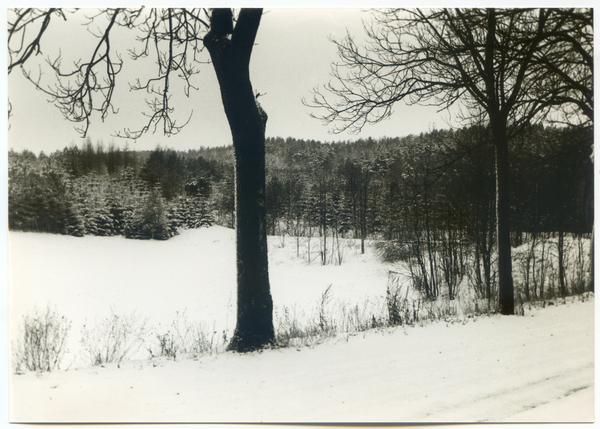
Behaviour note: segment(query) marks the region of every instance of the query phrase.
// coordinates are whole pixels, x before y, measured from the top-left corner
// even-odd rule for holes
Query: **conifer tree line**
[[[276,235],[324,234],[366,239],[407,242],[433,234],[442,235],[441,231],[461,239],[489,244],[493,238],[495,193],[494,154],[490,147],[489,128],[471,127],[458,130],[435,131],[417,136],[360,140],[353,143],[325,143],[279,138],[267,139],[267,210],[269,234]],[[591,129],[572,129],[536,126],[519,136],[511,156],[515,171],[511,178],[511,190],[514,197],[513,214],[514,221],[513,244],[517,245],[522,242],[523,233],[548,232],[591,233],[593,221],[593,175],[591,155],[593,138]]]
[[[427,295],[435,296],[439,292],[438,280],[430,275],[440,267],[451,294],[453,281],[464,274],[464,255],[470,250],[479,265],[476,275],[483,294],[491,295],[493,284],[493,246],[495,238],[495,193],[494,156],[489,127],[474,126],[455,130],[439,130],[400,138],[362,139],[352,142],[325,143],[287,138],[268,138],[266,142],[266,202],[268,234],[296,238],[296,246],[300,245],[299,237],[319,237],[311,252],[322,264],[341,263],[342,256],[335,252],[341,238],[360,238],[362,253],[365,239],[380,240],[383,257],[391,259],[414,258]],[[233,149],[227,146],[182,152],[158,147],[154,151],[138,152],[110,145],[106,148],[88,138],[81,147],[71,146],[47,156],[26,151],[9,153],[9,227],[14,230],[48,232],[75,235],[124,235],[131,238],[168,239],[179,229],[206,226],[216,223],[232,228],[235,224],[234,211]],[[510,156],[514,171],[511,177],[513,246],[521,245],[525,234],[590,234],[593,224],[593,169],[591,157],[593,137],[592,128],[540,127],[530,127],[515,139]]]
[[[94,143],[88,138],[81,147],[72,146],[48,155],[42,153],[38,155],[26,150],[20,153],[9,151],[9,229],[15,230],[56,233],[76,236],[93,235],[101,236],[122,235],[128,238],[165,240],[177,234],[177,229],[207,226],[219,220],[218,213],[232,210],[233,201],[232,168],[231,163],[205,158],[195,151],[183,154],[157,147],[154,151],[138,152],[120,148],[113,144],[105,148],[102,143]],[[224,158],[217,147],[210,155]]]

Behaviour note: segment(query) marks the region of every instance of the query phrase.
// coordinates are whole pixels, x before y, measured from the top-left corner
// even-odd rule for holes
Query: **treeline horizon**
[[[494,161],[486,127],[470,127],[457,130],[442,130],[396,138],[360,139],[350,142],[325,142],[279,137],[266,139],[267,189],[266,199],[269,233],[295,235],[291,226],[307,220],[305,211],[313,222],[323,234],[330,227],[345,233],[352,231],[355,237],[379,236],[387,240],[400,239],[409,228],[407,222],[410,217],[439,221],[466,222],[466,215],[474,209],[492,222],[495,190]],[[590,233],[593,223],[593,171],[591,158],[593,135],[589,129],[534,126],[516,139],[511,155],[514,170],[511,178],[512,220],[514,233],[560,231],[575,233]],[[37,156],[29,150],[9,151],[9,160],[21,159],[28,163],[45,163],[61,170],[69,177],[76,178],[92,174],[114,176],[126,170],[151,188],[158,187],[167,202],[176,197],[202,196],[207,198],[213,191],[233,193],[233,146],[205,147],[180,151],[158,145],[155,149],[142,151],[124,150],[113,144],[94,143],[88,137],[80,147],[72,145],[46,155],[42,152]],[[227,195],[227,202],[216,209],[226,211],[221,218],[229,218],[225,225],[233,226],[233,195]]]

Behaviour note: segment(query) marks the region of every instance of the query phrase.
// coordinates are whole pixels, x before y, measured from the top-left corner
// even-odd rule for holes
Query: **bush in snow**
[[[135,209],[130,217],[125,223],[124,231],[126,238],[167,240],[178,232],[169,222],[167,215],[166,205],[163,198],[158,191],[153,190],[139,207]]]
[[[589,248],[591,239],[584,234],[565,234],[563,245],[552,233],[527,234],[524,244],[513,250],[514,265],[515,300],[520,303],[550,300],[572,294],[581,294],[588,290],[591,278],[590,273],[591,267]],[[561,286],[561,263],[563,268],[563,278],[564,290]],[[562,257],[558,257],[562,247]]]
[[[150,347],[148,350],[151,356],[152,357],[156,357],[161,356],[174,359],[175,360],[179,351],[179,347],[172,335],[169,331],[164,334],[156,334],[158,342],[158,352],[154,351]]]
[[[331,303],[333,296],[331,290],[333,285],[329,285],[319,298],[315,313],[308,318],[303,314],[299,315],[295,310],[291,311],[285,306],[281,314],[275,309],[275,334],[277,347],[295,347],[310,346],[320,343],[329,338],[334,337],[337,333],[361,331],[371,328],[370,319],[364,315],[365,311],[361,312],[357,304],[350,312],[345,303],[339,303],[334,309]]]
[[[58,369],[65,352],[65,347],[71,324],[64,316],[59,316],[57,312],[48,306],[44,312],[34,308],[33,314],[24,317],[19,340],[15,348],[13,358],[13,365],[16,372],[24,370],[47,372]]]
[[[120,362],[129,358],[138,351],[144,342],[144,338],[147,332],[147,319],[142,319],[135,313],[129,316],[117,314],[112,307],[110,316],[97,322],[92,326],[84,325],[81,331],[81,341],[83,358],[92,365],[100,365],[106,363]]]
[[[67,179],[62,171],[49,165],[33,169],[18,164],[10,166],[10,177],[8,193],[8,213],[9,229],[14,230],[68,234],[79,236],[82,235],[81,224],[77,211],[74,206],[72,198],[67,189]]]
[[[105,206],[98,206],[88,210],[85,216],[85,227],[88,234],[96,236],[109,236],[116,235],[116,232],[114,222],[114,218],[110,211]]]
[[[121,203],[117,199],[113,197],[109,197],[106,201],[107,205],[113,224],[114,231],[116,235],[121,235],[124,233],[125,219],[125,209]]]
[[[85,233],[85,226],[84,219],[79,212],[76,205],[74,204],[68,208],[64,221],[63,229],[62,234],[69,235],[79,237],[83,237]]]
[[[203,323],[189,321],[185,311],[182,313],[177,312],[176,316],[171,325],[166,331],[160,330],[155,333],[157,341],[157,343],[147,349],[152,357],[164,357],[176,359],[177,356],[184,355],[195,357],[202,355],[210,355],[224,349],[227,339],[224,331],[220,337],[214,327],[210,329]]]
[[[318,342],[321,333],[319,327],[313,324],[306,325],[301,322],[295,310],[291,313],[288,307],[284,307],[281,316],[277,310],[275,312],[275,332],[276,344],[280,347],[294,347],[311,345]]]
[[[396,262],[401,261],[405,262],[410,260],[411,256],[411,251],[409,246],[405,243],[398,241],[380,241],[375,243],[375,248],[381,260],[385,262]]]
[[[386,292],[386,301],[388,312],[388,324],[391,326],[401,325],[402,323],[401,306],[400,287],[393,287],[391,288],[388,284]]]
[[[173,200],[169,205],[169,213],[171,220],[176,227],[186,228],[191,229],[211,226],[214,222],[205,199],[198,196],[188,198],[180,197],[176,200]]]
[[[318,326],[323,333],[333,333],[335,330],[335,326],[329,314],[327,307],[331,300],[331,289],[332,285],[330,284],[326,289],[321,296],[319,303],[318,322]]]

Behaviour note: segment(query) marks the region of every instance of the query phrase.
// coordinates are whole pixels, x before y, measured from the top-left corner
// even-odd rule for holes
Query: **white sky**
[[[376,125],[366,127],[360,135],[330,134],[331,128],[310,117],[311,109],[302,104],[302,98],[310,99],[312,88],[329,83],[331,62],[338,60],[335,46],[327,37],[343,38],[347,31],[359,38],[364,34],[362,19],[371,20],[369,14],[356,8],[334,9],[266,9],[259,30],[251,62],[251,76],[254,89],[266,95],[259,99],[268,116],[267,137],[289,137],[327,141],[386,136],[399,136],[427,131],[433,128],[447,128],[445,117],[435,112],[437,108],[397,105],[392,119]],[[180,124],[185,122],[193,110],[191,121],[178,136],[165,137],[160,127],[155,133],[149,133],[135,143],[129,139],[130,148],[153,149],[157,144],[184,150],[205,146],[226,145],[231,143],[230,133],[222,105],[214,71],[210,64],[202,64],[194,82],[201,90],[191,92],[190,99],[183,96],[183,87],[173,89],[172,105],[176,110],[174,116]],[[59,110],[46,101],[47,97],[26,81],[19,70],[15,70],[8,79],[8,96],[12,103],[13,113],[9,123],[8,148],[49,153],[74,143],[80,146],[81,138],[74,128],[75,124],[64,119]],[[136,45],[123,40],[132,35],[125,32],[118,43],[117,52],[121,53],[126,65],[117,77],[114,105],[119,111],[102,122],[99,115],[93,116],[89,134],[94,142],[101,140],[106,145],[112,142],[123,146],[126,140],[112,136],[125,128],[139,129],[146,123],[144,115],[146,94],[139,91],[130,93],[129,84],[142,72],[152,72],[156,67],[152,59],[136,62],[129,60],[126,49]],[[98,40],[88,35],[85,26],[56,19],[52,23],[42,45],[43,54],[38,59],[57,56],[60,48],[64,66],[92,51]],[[43,81],[52,85],[54,77],[42,63]],[[37,66],[32,61],[28,68],[37,73]]]
[[[306,4],[313,8],[293,9],[272,8],[270,2],[262,2],[266,12],[262,18],[251,60],[251,77],[254,90],[266,95],[258,99],[269,116],[266,133],[268,137],[289,137],[327,141],[351,140],[368,137],[401,136],[445,128],[451,119],[447,112],[438,113],[436,107],[408,106],[397,102],[392,118],[372,126],[366,126],[359,135],[330,134],[331,128],[308,116],[318,112],[303,105],[302,98],[311,99],[310,89],[329,83],[331,63],[338,60],[335,45],[327,37],[342,38],[348,30],[359,41],[364,35],[362,20],[371,20],[370,15],[357,7],[361,3],[321,1]],[[173,117],[183,124],[193,112],[190,122],[179,135],[168,137],[164,136],[160,127],[155,133],[149,133],[136,142],[114,137],[115,132],[128,128],[139,129],[147,122],[141,112],[147,111],[144,100],[147,95],[139,91],[130,93],[128,84],[142,73],[152,73],[156,67],[153,59],[135,62],[129,60],[127,50],[135,45],[132,32],[124,30],[116,45],[125,62],[124,69],[117,77],[114,105],[119,111],[102,122],[99,115],[93,116],[89,134],[94,142],[101,141],[106,145],[113,142],[123,147],[127,141],[131,148],[141,150],[152,149],[158,145],[184,150],[207,146],[227,145],[231,143],[231,136],[223,109],[214,71],[210,64],[198,65],[201,71],[192,82],[201,90],[192,92],[189,99],[184,96],[182,87],[173,88],[171,105],[176,109]],[[46,102],[46,97],[23,78],[19,70],[15,70],[8,79],[8,98],[12,101],[13,112],[8,133],[7,146],[18,151],[28,149],[36,153],[43,151],[49,153],[74,143],[80,146],[81,138],[74,128],[75,124],[65,120],[57,108]],[[73,22],[65,22],[54,19],[42,44],[43,53],[36,58],[57,57],[60,48],[65,66],[89,53],[98,41],[87,33],[86,28]],[[52,77],[45,66],[44,82],[52,84]],[[313,7],[332,6],[353,6],[353,8],[317,9]],[[367,6],[398,6],[397,2],[379,3]],[[478,6],[493,6],[491,2],[479,2]],[[508,4],[502,6],[525,6],[521,3]],[[244,6],[249,0],[234,4]],[[38,69],[31,61],[29,68]],[[430,1],[426,5],[436,5]]]
[[[258,3],[254,0],[238,0],[233,6],[261,6],[265,8],[251,62],[251,76],[254,89],[267,95],[259,99],[269,118],[266,132],[268,137],[289,137],[327,141],[351,140],[368,137],[399,136],[447,128],[450,118],[447,112],[437,113],[436,107],[407,106],[401,103],[395,104],[392,118],[372,126],[366,126],[359,135],[330,134],[331,126],[327,127],[317,120],[309,117],[311,109],[302,105],[302,98],[311,99],[310,90],[331,80],[330,65],[338,59],[335,47],[327,37],[342,38],[348,30],[358,40],[364,34],[362,19],[370,20],[370,15],[357,7],[386,7],[399,5],[397,1],[379,0],[372,2],[311,0],[302,4],[303,9],[288,9],[276,8],[280,3],[269,0]],[[101,140],[105,145],[113,142],[123,147],[128,141],[130,148],[142,150],[154,148],[157,144],[183,150],[206,146],[227,145],[231,143],[230,133],[222,105],[214,71],[210,64],[200,65],[201,72],[194,82],[201,90],[192,92],[190,98],[184,98],[182,88],[173,89],[172,105],[177,109],[174,116],[180,124],[185,122],[193,111],[191,121],[178,136],[165,137],[160,130],[146,135],[136,142],[113,137],[114,133],[125,128],[139,129],[146,123],[142,112],[146,109],[143,92],[129,92],[129,83],[142,72],[151,72],[156,69],[152,59],[144,62],[126,62],[123,72],[118,75],[114,103],[119,112],[102,122],[99,116],[93,117],[89,135],[94,142]],[[0,93],[6,88],[13,107],[6,143],[8,149],[52,152],[74,143],[80,146],[81,140],[72,123],[64,119],[58,109],[46,102],[46,96],[36,90],[24,79],[19,70],[15,70]],[[87,34],[85,27],[54,20],[44,42],[42,59],[49,55],[55,57],[61,49],[65,65],[70,63],[66,58],[70,56],[75,59],[90,51],[96,41]],[[460,0],[450,6],[493,6],[512,7],[535,6],[566,6],[556,1],[503,1],[501,5],[491,1]],[[450,5],[440,0],[429,0],[424,2],[403,3],[402,7]],[[117,50],[128,60],[127,49],[133,44],[124,42]],[[48,7],[39,0],[34,0],[32,6]],[[143,2],[147,7],[166,6],[151,2]],[[287,2],[286,6],[297,6],[299,2]],[[78,6],[87,6],[89,2],[78,2]],[[586,0],[581,6],[594,6]],[[139,6],[120,3],[117,6]],[[116,6],[106,2],[103,6]],[[123,39],[133,36],[124,34]]]

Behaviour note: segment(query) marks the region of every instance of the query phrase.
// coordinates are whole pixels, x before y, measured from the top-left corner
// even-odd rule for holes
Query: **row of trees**
[[[488,128],[471,127],[453,131],[435,131],[417,136],[361,140],[351,143],[326,143],[280,138],[266,139],[266,208],[268,233],[273,235],[337,237],[350,236],[361,239],[363,253],[365,239],[372,238],[402,242],[439,241],[440,230],[454,242],[467,238],[479,246],[481,254],[489,258],[495,236],[495,196],[494,157]],[[219,224],[233,226],[233,151],[220,148],[181,152],[159,148],[143,153],[115,149],[107,151],[87,140],[81,149],[73,146],[46,156],[37,157],[30,152],[10,153],[10,188],[11,228],[71,233],[69,227],[51,226],[51,215],[29,223],[19,218],[28,212],[18,208],[22,201],[30,201],[33,212],[41,213],[52,209],[69,213],[65,201],[77,201],[79,212],[87,212],[104,200],[105,209],[115,217],[117,201],[130,206],[137,204],[155,190],[165,204],[176,207],[186,200],[200,201]],[[592,210],[593,178],[590,156],[593,137],[590,130],[535,126],[528,129],[511,147],[510,159],[514,169],[510,185],[513,203],[511,208],[513,245],[519,245],[522,233],[540,232],[579,233],[590,232],[593,224]],[[327,241],[322,244],[321,263],[328,263]],[[55,196],[43,204],[39,201],[46,195]]]
[[[377,237],[387,240],[406,240],[415,229],[414,222],[424,222],[450,222],[453,229],[468,231],[472,234],[494,231],[495,186],[493,149],[488,128],[471,127],[455,131],[439,131],[413,136],[375,140],[360,140],[355,143],[323,144],[315,145],[311,142],[267,138],[267,212],[269,233],[276,235],[285,234],[296,236],[298,228],[312,226],[323,231],[338,225],[337,232],[350,233],[356,238]],[[546,231],[590,232],[592,227],[593,181],[591,155],[593,138],[592,129],[573,129],[537,126],[529,128],[511,148],[510,157],[514,170],[510,184],[513,203],[511,207],[513,244],[518,244],[521,232]]]

